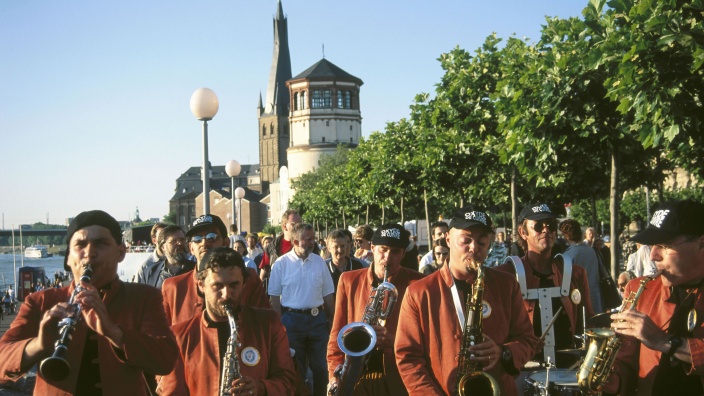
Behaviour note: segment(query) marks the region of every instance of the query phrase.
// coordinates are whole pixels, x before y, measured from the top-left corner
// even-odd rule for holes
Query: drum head
[[[551,369],[549,374],[549,378],[550,382],[556,385],[563,386],[577,386],[577,370],[555,369]],[[538,383],[545,384],[547,374],[545,370],[542,370],[537,372],[530,375],[529,380],[534,383]]]

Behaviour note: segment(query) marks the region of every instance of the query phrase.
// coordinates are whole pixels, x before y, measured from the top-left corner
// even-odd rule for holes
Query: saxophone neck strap
[[[460,299],[455,280],[453,279],[453,283],[451,287],[451,291],[460,327],[463,333],[464,332],[465,322],[465,317],[463,311],[461,299]]]

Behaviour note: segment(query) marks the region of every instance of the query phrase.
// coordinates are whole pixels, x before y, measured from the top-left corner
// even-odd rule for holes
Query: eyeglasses
[[[545,228],[547,228],[549,232],[556,232],[557,230],[557,224],[555,221],[551,221],[543,222],[545,221],[540,221],[535,223],[533,227],[536,232],[541,233],[542,233]]]
[[[360,244],[364,241],[361,239],[355,239],[354,242],[358,244]]]
[[[446,255],[449,255],[449,252],[436,252],[435,255],[437,256],[444,255],[442,256]]]
[[[216,241],[219,237],[219,235],[215,233],[209,233],[205,235],[195,235],[191,237],[191,242],[198,244],[202,242],[203,240],[204,239],[210,242],[212,242]]]
[[[659,249],[664,252],[666,252],[670,250],[672,250],[677,246],[681,245],[685,243],[692,242],[692,241],[687,239],[678,243],[669,245],[665,244],[660,244],[652,245],[651,249],[655,249],[655,248]]]

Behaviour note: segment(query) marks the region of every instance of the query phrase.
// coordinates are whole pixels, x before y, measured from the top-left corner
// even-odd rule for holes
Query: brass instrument
[[[227,314],[231,332],[228,339],[226,351],[223,357],[220,394],[222,396],[231,396],[232,394],[231,390],[232,382],[241,377],[239,362],[237,355],[237,350],[240,346],[235,316],[232,306],[229,303],[222,306]]]
[[[339,347],[346,355],[344,363],[336,368],[335,372],[338,382],[331,387],[328,393],[331,396],[351,395],[363,371],[368,355],[376,345],[377,337],[372,325],[380,325],[384,326],[396,303],[398,296],[397,288],[387,281],[387,275],[385,271],[384,281],[371,291],[362,321],[349,323],[340,330],[337,338]]]
[[[589,340],[589,344],[586,356],[577,374],[578,385],[581,391],[586,395],[601,395],[601,390],[609,375],[614,365],[617,354],[622,342],[622,338],[613,329],[599,328],[586,330],[586,335]],[[631,309],[635,309],[638,301],[645,288],[647,283],[660,276],[661,270],[655,274],[644,278],[640,281],[640,285],[636,292],[631,292],[628,298],[624,299],[622,306],[618,312],[621,313]]]
[[[74,311],[71,315],[61,320],[58,324],[60,328],[59,333],[59,337],[55,344],[55,349],[52,356],[41,361],[39,365],[39,371],[42,376],[51,381],[60,381],[66,379],[70,373],[70,364],[66,358],[69,343],[72,337],[71,335],[76,328],[81,319],[81,309],[80,305],[74,301],[78,293],[86,289],[79,283],[74,289],[68,303]],[[80,280],[83,283],[90,283],[93,272],[90,264],[85,267]]]
[[[477,277],[473,286],[473,293],[471,299],[467,300],[466,309],[467,318],[463,334],[459,354],[457,374],[458,381],[457,386],[457,392],[460,396],[479,395],[490,395],[497,396],[501,393],[498,384],[492,376],[482,371],[482,368],[478,362],[470,360],[472,353],[468,350],[472,346],[478,344],[484,341],[482,329],[484,278],[484,266],[478,263],[476,266],[477,273]]]

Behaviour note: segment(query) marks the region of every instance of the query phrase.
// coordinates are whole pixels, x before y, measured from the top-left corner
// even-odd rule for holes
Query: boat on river
[[[31,246],[26,248],[24,253],[24,257],[27,258],[44,258],[49,257],[48,253],[48,249],[47,246],[39,245],[34,245],[36,246]]]

